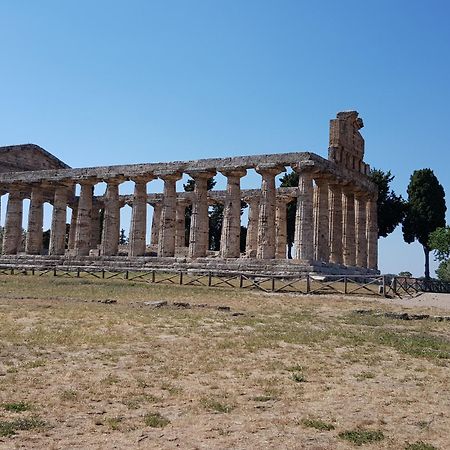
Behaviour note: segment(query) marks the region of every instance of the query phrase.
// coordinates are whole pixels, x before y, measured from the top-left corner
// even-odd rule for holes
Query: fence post
[[[393,280],[392,287],[394,296],[398,295],[397,294],[397,277],[394,277]]]
[[[80,269],[78,266],[77,271],[77,278],[81,277],[80,276]]]
[[[210,287],[212,284],[212,277],[211,272],[208,272],[208,286]]]
[[[129,272],[130,271],[126,270],[125,275],[125,279],[128,280],[129,276]]]
[[[32,271],[32,275],[35,275],[35,269],[33,268],[30,270]],[[26,275],[26,270],[25,273]]]
[[[386,277],[387,276],[383,275],[382,280],[382,286],[383,296],[386,297]]]
[[[106,278],[105,277],[105,271],[106,270],[102,269],[102,279]]]
[[[306,293],[309,294],[311,290],[310,283],[310,276],[308,273],[306,276]]]
[[[153,268],[152,273],[152,283],[155,283],[155,271]]]
[[[243,286],[243,276],[244,275],[240,274],[240,278],[239,287],[242,288]]]
[[[272,292],[275,291],[275,278],[276,277],[272,276],[271,281],[271,290]]]
[[[182,285],[183,283],[183,273],[184,272],[180,271],[179,284]]]

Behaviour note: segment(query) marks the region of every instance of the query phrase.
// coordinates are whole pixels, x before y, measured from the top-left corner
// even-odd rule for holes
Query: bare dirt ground
[[[110,280],[66,279],[0,275],[0,448],[93,449],[352,449],[360,442],[366,449],[448,449],[450,440],[450,321],[403,321],[371,314],[361,315],[354,310],[403,311],[448,315],[447,298],[417,304],[420,298],[405,304],[394,301],[334,296],[309,296],[259,293],[230,289],[152,285]],[[168,300],[169,306],[155,309],[143,303],[156,300]],[[190,308],[173,306],[176,301],[190,303]],[[217,306],[229,306],[230,310],[218,310]],[[118,303],[101,303],[108,298]]]

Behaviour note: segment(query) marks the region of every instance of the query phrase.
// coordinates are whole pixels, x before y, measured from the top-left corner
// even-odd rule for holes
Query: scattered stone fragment
[[[146,302],[142,303],[146,306],[149,306],[153,308],[160,308],[166,306],[167,306],[168,302],[166,301],[148,301],[150,302]]]
[[[98,300],[99,303],[110,304],[116,304],[117,302],[117,300],[109,299],[106,299],[102,300]]]
[[[242,316],[245,314],[240,312],[235,312],[231,314],[233,315],[231,316]]]
[[[231,311],[231,308],[228,306],[219,306],[216,308],[220,311]]]
[[[174,302],[173,305],[178,308],[191,308],[191,305],[187,302]]]

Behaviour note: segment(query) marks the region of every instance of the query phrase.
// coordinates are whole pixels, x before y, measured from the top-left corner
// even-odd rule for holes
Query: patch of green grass
[[[145,425],[150,427],[157,428],[163,428],[167,426],[170,422],[171,421],[167,418],[161,415],[161,414],[157,412],[155,413],[149,413],[144,416],[144,421]]]
[[[383,432],[370,430],[356,429],[357,430],[345,431],[338,434],[340,438],[348,441],[358,446],[365,444],[376,442],[383,440],[384,436]]]
[[[355,375],[355,378],[359,381],[361,381],[365,379],[371,379],[375,378],[375,374],[371,372],[364,371],[360,373]]]
[[[275,399],[274,397],[267,395],[262,395],[260,396],[256,396],[252,398],[253,401],[262,402],[267,402]]]
[[[13,412],[17,412],[17,413],[26,411],[30,409],[31,409],[31,405],[25,402],[17,402],[15,403],[5,403],[1,405],[2,408],[7,411]]]
[[[71,389],[67,389],[62,392],[60,396],[61,400],[66,401],[73,401],[77,399],[78,395],[77,391]]]
[[[107,425],[113,430],[118,430],[120,427],[120,423],[122,422],[123,418],[119,417],[110,417],[112,418],[107,418],[106,421]]]
[[[416,442],[411,444],[407,444],[405,448],[405,450],[437,450],[437,447],[434,446],[430,444],[425,443],[422,441],[418,441]]]
[[[17,431],[36,429],[42,428],[47,424],[39,418],[35,417],[33,418],[22,418],[11,421],[0,421],[0,437],[9,437],[17,434]]]
[[[306,382],[306,379],[304,375],[300,372],[293,372],[291,378],[292,376],[292,380],[298,383],[302,382]]]
[[[314,428],[321,431],[330,431],[335,429],[334,425],[325,422],[319,419],[304,419],[300,422],[305,426],[310,428]]]
[[[220,402],[214,399],[203,397],[200,401],[201,405],[205,408],[212,411],[220,413],[228,413],[232,411],[233,407],[229,405]]]

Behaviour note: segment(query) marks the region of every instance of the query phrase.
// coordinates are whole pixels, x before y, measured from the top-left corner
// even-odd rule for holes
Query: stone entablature
[[[106,256],[117,256],[120,227],[120,208],[127,204],[132,207],[128,252],[129,258],[142,257],[147,253],[147,203],[154,207],[151,236],[152,249],[159,258],[172,258],[181,252],[193,260],[208,256],[208,204],[223,203],[223,221],[219,259],[253,258],[257,260],[286,259],[286,206],[294,199],[297,203],[295,233],[294,258],[306,264],[317,262],[376,270],[377,261],[376,187],[367,176],[368,166],[363,162],[364,142],[358,130],[363,126],[356,112],[341,113],[331,122],[329,160],[308,152],[259,155],[174,162],[97,167],[77,169],[39,170],[26,172],[0,173],[0,192],[9,193],[3,245],[3,254],[18,254],[21,234],[22,200],[30,197],[30,205],[25,252],[30,255],[41,254],[42,248],[43,202],[53,203],[53,211],[49,255],[65,255],[80,257],[98,254]],[[287,167],[291,168],[299,174],[298,188],[276,188],[275,180]],[[249,205],[246,249],[244,255],[240,253],[241,205],[242,199]],[[240,184],[248,169],[254,169],[261,176],[261,188],[256,190],[241,190]],[[220,171],[227,179],[226,191],[207,191],[207,180]],[[194,192],[176,192],[176,182],[186,173],[195,180]],[[147,185],[157,178],[164,180],[163,194],[148,194]],[[134,181],[134,194],[125,196],[119,194],[119,184],[129,180]],[[67,207],[72,208],[72,217],[67,250],[64,241],[66,226]],[[185,210],[189,204],[192,209],[188,243],[185,238]],[[93,187],[100,182],[107,182],[105,195],[93,196]],[[101,237],[99,222],[101,208],[104,216]],[[80,184],[80,196],[75,196],[75,184]]]

